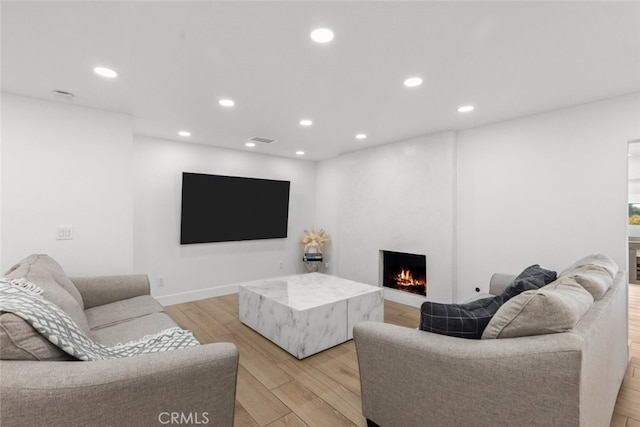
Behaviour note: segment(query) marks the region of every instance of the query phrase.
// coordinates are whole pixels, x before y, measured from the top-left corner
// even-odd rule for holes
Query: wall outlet
[[[164,276],[159,276],[157,282],[158,287],[164,287],[165,285],[165,280]]]
[[[283,269],[284,265],[283,261],[279,261],[279,266],[277,267],[281,270]]]
[[[328,268],[329,266],[329,262],[325,262],[324,265],[325,268]]]

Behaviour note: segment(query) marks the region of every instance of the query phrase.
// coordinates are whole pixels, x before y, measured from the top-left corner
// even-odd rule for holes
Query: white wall
[[[46,253],[58,260],[69,275],[88,275],[126,273],[132,272],[133,261],[132,146],[132,130],[130,117],[61,103],[41,101],[2,93],[2,211],[1,258],[3,271],[21,259],[33,253]],[[73,226],[74,240],[55,240],[55,231],[57,226]]]
[[[318,203],[316,225],[327,229],[332,235],[332,262],[329,273],[373,284],[377,283],[379,248],[427,254],[428,300],[461,302],[476,294],[475,287],[487,292],[490,275],[495,272],[517,272],[534,263],[559,271],[582,256],[600,252],[612,256],[621,268],[627,269],[627,143],[640,137],[640,95],[636,94],[463,131],[416,138],[349,154],[319,163],[317,178]],[[416,305],[417,300],[404,299],[404,303]]]
[[[452,301],[454,288],[453,253],[455,140],[453,133],[442,133],[408,140],[352,153],[319,164],[317,177],[318,195],[316,225],[327,229],[332,238],[330,272],[343,277],[375,285],[379,283],[379,250],[387,250],[423,254],[427,256],[427,276],[428,284],[427,299],[437,301]],[[392,290],[385,290],[386,298],[418,306],[424,298]]]
[[[305,272],[301,259],[302,248],[299,242],[303,229],[313,227],[315,212],[315,162],[289,159],[186,143],[135,136],[134,141],[134,206],[135,218],[134,261],[135,269],[149,274],[152,282],[152,293],[166,304],[229,293],[238,291],[235,283],[257,279]],[[285,180],[291,181],[288,238],[251,241],[179,245],[182,171]],[[158,277],[164,277],[165,285],[158,287]]]
[[[313,227],[315,212],[315,163],[296,159],[285,159],[180,142],[173,142],[133,136],[131,117],[77,106],[72,104],[44,101],[2,93],[2,135],[1,170],[2,198],[0,246],[3,271],[30,253],[48,253],[60,262],[68,275],[123,274],[137,272],[149,274],[153,291],[165,304],[232,292],[236,289],[225,285],[248,280],[304,272],[299,241],[303,229]],[[186,171],[291,180],[289,238],[179,246],[181,174]],[[71,226],[74,230],[74,240],[55,240],[55,231],[57,226]],[[156,287],[158,276],[163,276],[166,284],[161,288]]]
[[[538,263],[547,268],[560,270],[582,256],[593,253],[607,253],[624,269],[627,264],[627,144],[640,136],[640,95],[633,95],[505,122],[461,132],[457,134],[458,169],[457,186],[458,207],[457,232],[458,298],[463,299],[472,295],[476,285],[486,289],[491,272],[518,272],[530,264]]]
[[[325,251],[330,273],[372,284],[378,284],[378,249],[389,249],[427,254],[429,289],[428,300],[461,301],[473,294],[476,285],[484,290],[493,271],[517,272],[533,262],[559,270],[580,256],[595,252],[609,253],[625,269],[627,254],[627,141],[640,139],[640,95],[622,97],[460,132],[426,136],[353,153],[318,163],[259,155],[204,146],[132,136],[131,117],[72,105],[2,94],[0,250],[3,271],[31,252],[48,253],[60,261],[69,275],[140,272],[150,274],[154,293],[167,303],[234,291],[230,284],[258,278],[303,272],[299,239],[304,228],[325,228],[331,239]],[[184,171],[292,180],[289,239],[179,246],[180,173]],[[56,226],[74,226],[74,241],[55,240]],[[157,277],[163,276],[167,285],[157,288]]]
[[[324,266],[326,265],[323,272],[327,274],[336,275],[340,272],[340,259],[338,250],[339,236],[339,227],[341,215],[339,208],[339,199],[343,183],[343,163],[341,158],[338,158],[325,161],[318,162],[316,168],[316,199],[315,222],[312,228],[325,230],[326,235],[329,239],[323,249]]]

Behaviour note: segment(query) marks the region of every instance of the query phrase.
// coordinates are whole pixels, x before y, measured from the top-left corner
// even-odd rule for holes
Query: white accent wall
[[[168,304],[237,292],[236,283],[263,278],[303,273],[301,237],[304,229],[312,227],[315,207],[315,162],[283,158],[189,143],[135,136],[134,141],[134,266],[137,271],[142,271],[150,276],[153,294],[164,304]],[[183,245],[179,244],[182,172],[190,172],[291,181],[288,232],[288,238],[232,242],[224,242]],[[164,279],[164,286],[159,286],[159,277]],[[261,215],[258,207],[254,215]]]
[[[131,273],[133,265],[132,124],[129,116],[80,107],[70,104],[43,101],[2,93],[2,139],[1,190],[2,206],[1,263],[3,272],[21,259],[33,253],[47,253],[60,262],[68,275],[89,275]],[[56,240],[56,230],[58,226],[73,227],[73,240]]]
[[[379,285],[380,250],[387,250],[427,255],[427,299],[435,301],[451,301],[454,297],[454,254],[453,250],[455,215],[455,135],[452,131],[436,135],[426,136],[346,154],[336,159],[319,162],[317,182],[318,192],[317,226],[326,228],[332,237],[328,258],[330,262],[329,272],[350,279],[374,285]],[[426,298],[386,288],[385,298],[418,306]]]
[[[627,269],[627,143],[640,137],[640,95],[636,94],[513,120],[469,130],[422,137],[344,155],[336,159],[319,162],[317,183],[318,205],[316,223],[333,233],[331,273],[367,283],[377,283],[379,248],[427,254],[428,300],[461,302],[476,294],[475,287],[486,293],[493,272],[518,273],[534,262],[558,272],[580,257],[593,253],[608,253],[623,269]],[[418,305],[420,300],[410,295],[400,302]]]

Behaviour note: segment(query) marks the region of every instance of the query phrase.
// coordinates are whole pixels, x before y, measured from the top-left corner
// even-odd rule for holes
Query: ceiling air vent
[[[75,97],[73,93],[65,91],[59,90],[53,90],[51,93],[53,97],[63,100],[68,101],[73,101]]]
[[[250,137],[249,141],[260,142],[260,143],[269,144],[276,142],[276,141],[277,140],[273,139],[266,138],[255,136],[251,138]]]

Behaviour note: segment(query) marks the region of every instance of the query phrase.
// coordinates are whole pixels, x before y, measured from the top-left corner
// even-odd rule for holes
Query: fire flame
[[[413,278],[410,270],[406,270],[403,268],[399,274],[398,277],[401,281],[407,282],[413,282]]]
[[[394,283],[390,287],[401,290],[422,295],[426,295],[426,279],[417,272],[416,278],[413,277],[412,270],[408,268],[402,268],[395,274],[394,274],[392,279]],[[389,286],[386,283],[385,286]]]
[[[420,278],[414,278],[410,269],[402,268],[393,278],[397,285],[405,286],[416,285],[421,285],[425,284],[424,279]]]

